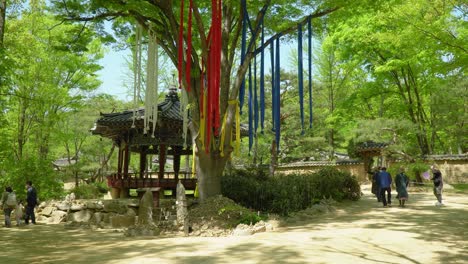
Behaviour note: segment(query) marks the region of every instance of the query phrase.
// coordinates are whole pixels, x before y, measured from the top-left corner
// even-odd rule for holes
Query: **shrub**
[[[325,198],[332,198],[338,201],[345,199],[352,200],[359,200],[361,192],[359,184],[356,178],[345,172],[329,167],[331,168],[325,168],[316,173],[309,174],[277,175],[273,177],[268,177],[265,172],[257,169],[241,170],[236,170],[222,177],[222,191],[223,195],[246,207],[262,211],[284,215],[288,215],[289,213],[305,209]]]
[[[70,193],[74,193],[76,198],[79,199],[92,199],[101,198],[108,190],[106,185],[102,183],[93,183],[89,184],[83,184],[70,190]]]

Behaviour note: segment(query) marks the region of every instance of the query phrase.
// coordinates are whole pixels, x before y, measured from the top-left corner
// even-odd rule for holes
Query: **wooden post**
[[[174,159],[173,168],[175,176],[175,182],[178,183],[180,168],[181,154],[182,147],[176,146],[171,147],[173,148],[174,153],[173,157]]]
[[[164,170],[166,159],[166,146],[161,144],[160,146],[159,144],[159,170],[158,177],[160,180],[164,178]]]
[[[129,175],[128,174],[130,159],[129,151],[129,147],[128,143],[125,143],[124,156],[123,168],[124,170],[124,178],[128,178]]]
[[[146,159],[147,161],[146,155],[147,157],[146,149],[145,147],[141,147],[140,158],[140,178],[144,178],[145,173],[146,169]]]
[[[118,151],[118,167],[117,176],[120,180],[122,178],[122,174],[123,152],[122,146],[120,143]]]

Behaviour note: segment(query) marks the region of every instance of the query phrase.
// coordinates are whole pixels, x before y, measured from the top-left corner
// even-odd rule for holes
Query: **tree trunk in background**
[[[6,14],[6,0],[0,0],[0,48],[3,48],[4,32],[5,28]]]
[[[204,201],[207,198],[221,194],[221,177],[225,167],[228,159],[229,159],[230,153],[225,154],[222,158],[216,151],[215,153],[211,152],[207,154],[204,150],[199,150],[197,154],[196,162],[197,166],[197,173],[198,183],[199,197],[200,201]]]

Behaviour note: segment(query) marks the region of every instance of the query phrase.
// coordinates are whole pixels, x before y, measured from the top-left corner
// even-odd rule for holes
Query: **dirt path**
[[[107,264],[124,263],[202,263],[206,264],[217,263],[396,263],[468,263],[468,195],[446,194],[445,200],[446,206],[441,208],[434,207],[434,197],[428,193],[410,193],[411,200],[407,208],[383,208],[367,193],[362,200],[338,205],[336,212],[298,220],[278,229],[274,232],[256,234],[252,236],[211,238],[188,237],[145,239],[124,238],[121,233],[106,231],[76,230],[67,230],[61,225],[40,225],[8,229],[0,227],[0,263],[103,263]]]

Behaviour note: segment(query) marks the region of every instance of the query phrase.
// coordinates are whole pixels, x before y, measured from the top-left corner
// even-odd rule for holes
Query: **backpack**
[[[16,198],[16,194],[14,192],[10,192],[8,195],[6,202],[6,206],[7,205],[11,207],[16,206],[17,203]]]

